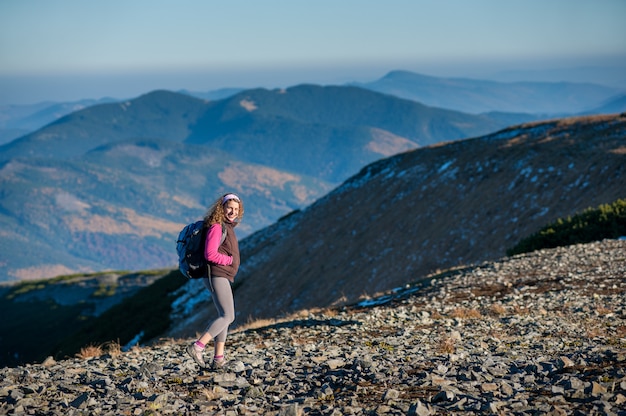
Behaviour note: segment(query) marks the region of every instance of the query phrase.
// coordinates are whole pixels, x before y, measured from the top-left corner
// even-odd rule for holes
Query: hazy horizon
[[[591,82],[626,89],[626,2],[619,0],[556,0],[549,2],[538,0],[489,0],[432,2],[428,0],[400,0],[391,4],[371,0],[320,1],[311,3],[270,0],[263,2],[196,0],[184,0],[174,3],[158,0],[87,2],[76,0],[31,3],[18,0],[4,0],[0,7],[0,104],[26,104],[47,101],[70,101],[108,97],[120,99],[131,98],[158,89],[206,92],[226,88],[277,88],[307,83],[324,85],[374,81],[392,70],[405,70],[438,77],[459,77],[500,81],[548,81]]]
[[[0,105],[25,105],[46,102],[64,102],[103,98],[128,99],[156,90],[207,92],[230,88],[282,88],[302,84],[341,85],[353,82],[372,82],[395,70],[405,70],[429,76],[449,78],[467,78],[503,82],[570,82],[599,84],[626,90],[626,66],[586,66],[582,64],[567,68],[547,67],[543,69],[513,67],[494,70],[494,65],[487,65],[483,68],[475,67],[424,65],[422,70],[405,66],[382,68],[373,65],[369,67],[309,69],[246,70],[225,72],[203,71],[174,73],[98,74],[49,75],[14,77],[0,77]]]

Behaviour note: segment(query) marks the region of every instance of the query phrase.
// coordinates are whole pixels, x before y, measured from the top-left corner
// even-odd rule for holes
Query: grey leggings
[[[218,317],[214,321],[210,323],[206,330],[216,342],[225,342],[227,335],[229,325],[235,320],[234,305],[234,299],[230,283],[228,279],[223,277],[212,277],[203,279],[204,284],[211,293],[214,302],[218,313]]]

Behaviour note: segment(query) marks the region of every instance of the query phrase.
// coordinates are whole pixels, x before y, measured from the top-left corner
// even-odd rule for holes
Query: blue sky
[[[605,82],[626,82],[626,75],[620,78],[615,72],[626,67],[626,0],[397,0],[381,1],[359,0],[265,0],[261,1],[221,0],[93,0],[1,0],[0,5],[0,104],[21,104],[47,100],[68,100],[105,97],[128,98],[156,89],[207,91],[228,87],[281,87],[306,82],[329,84],[374,80],[395,69],[404,69],[431,75],[494,79],[566,76],[584,78],[605,76]]]

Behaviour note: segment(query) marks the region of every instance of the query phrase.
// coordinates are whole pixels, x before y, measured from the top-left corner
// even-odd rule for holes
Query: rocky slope
[[[549,223],[626,196],[626,114],[565,119],[517,126],[483,137],[431,146],[400,154],[369,165],[326,196],[304,210],[295,213],[241,241],[242,265],[236,280],[237,324],[313,307],[321,307],[354,302],[364,295],[371,296],[438,270],[500,258],[521,239],[530,235]],[[198,318],[208,320],[208,314],[201,310],[190,316],[189,326],[180,321],[171,336],[190,336]]]
[[[226,414],[327,415],[358,414],[398,415],[475,414],[550,415],[581,414],[626,415],[626,240],[607,240],[595,243],[540,251],[436,275],[350,307],[305,311],[288,319],[239,330],[229,336],[228,365],[221,371],[200,370],[181,350],[193,339],[164,340],[158,345],[86,358],[74,358],[0,370],[0,414],[137,414]]]

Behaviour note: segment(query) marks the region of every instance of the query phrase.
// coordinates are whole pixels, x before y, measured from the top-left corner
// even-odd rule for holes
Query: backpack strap
[[[220,247],[224,242],[226,238],[227,232],[226,228],[223,223],[220,223],[221,231],[221,235],[220,244],[219,243]],[[205,237],[208,230],[209,226],[204,225],[204,230],[203,230]]]
[[[222,232],[222,234],[220,242],[220,247],[223,244],[226,238],[227,231],[226,228],[223,223],[220,223],[221,228]]]
[[[208,281],[209,281],[210,288],[209,290],[213,293],[214,291],[211,278],[211,267],[210,263],[207,262],[206,266],[207,268],[207,276],[209,277]],[[222,233],[220,241],[220,246],[223,244],[226,238],[227,231],[226,228],[223,223],[220,223]]]

